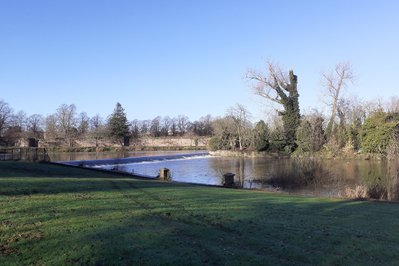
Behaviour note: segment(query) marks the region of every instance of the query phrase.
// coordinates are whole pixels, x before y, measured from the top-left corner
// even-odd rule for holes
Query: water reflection
[[[170,168],[173,181],[218,185],[223,185],[223,173],[235,173],[235,184],[241,188],[280,191],[304,195],[353,198],[369,198],[393,200],[399,200],[399,160],[340,160],[311,158],[279,159],[253,158],[235,158],[204,156],[199,158],[195,157],[169,160],[138,162],[127,164],[100,166],[109,169],[116,169],[127,172],[156,177],[160,168]],[[150,152],[128,153],[123,155],[124,157],[169,154],[177,154],[182,152]],[[101,158],[117,158],[118,154],[113,153],[94,157],[90,155],[90,159]],[[75,155],[70,157],[75,160],[83,160]]]

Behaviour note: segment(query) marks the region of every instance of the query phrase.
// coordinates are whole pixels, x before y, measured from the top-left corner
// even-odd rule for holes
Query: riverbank
[[[73,152],[124,152],[145,151],[187,151],[206,150],[206,147],[198,146],[199,147],[191,146],[130,146],[126,147],[116,146],[106,146],[102,147],[48,147],[47,150],[49,152],[66,152],[64,153]]]
[[[367,160],[380,160],[385,159],[385,156],[381,154],[364,153],[354,152],[344,152],[333,154],[325,152],[309,153],[295,154],[297,153],[289,154],[282,152],[251,151],[229,150],[218,150],[216,151],[209,151],[210,154],[214,156],[231,157],[257,158],[276,159],[301,158],[309,158],[332,159]]]
[[[50,265],[76,264],[93,265],[137,264],[152,265],[162,264],[171,265],[185,264],[196,265],[246,265],[275,264],[283,265],[302,264],[338,264],[342,265],[357,264],[394,264],[398,262],[399,234],[397,228],[399,224],[399,204],[304,197],[282,194],[198,186],[199,185],[167,183],[154,180],[143,180],[107,173],[100,173],[82,169],[61,167],[56,165],[15,162],[0,162],[0,265],[13,265],[41,264]]]
[[[191,150],[206,150],[209,138],[203,137],[175,137],[172,136],[168,137],[142,137],[137,139],[131,140],[129,146],[122,146],[118,143],[102,140],[96,142],[92,139],[76,140],[74,141],[72,147],[63,142],[44,142],[46,141],[39,142],[40,146],[45,148],[51,152],[110,152],[133,151],[152,151]]]
[[[286,153],[272,152],[268,152],[248,151],[243,151],[235,150],[237,151],[223,150],[218,150],[216,151],[209,151],[209,154],[214,156],[229,157],[238,157],[253,158],[257,158],[278,159],[286,159],[290,158],[290,155],[284,154]]]

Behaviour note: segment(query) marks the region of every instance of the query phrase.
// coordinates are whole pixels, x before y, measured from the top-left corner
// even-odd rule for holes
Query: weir
[[[182,154],[153,156],[135,157],[122,158],[112,159],[86,160],[68,161],[64,161],[58,162],[63,164],[75,166],[81,166],[90,167],[112,165],[119,165],[135,163],[152,162],[168,161],[173,160],[184,159],[196,157],[208,156],[210,154],[207,152],[200,152],[196,153]]]

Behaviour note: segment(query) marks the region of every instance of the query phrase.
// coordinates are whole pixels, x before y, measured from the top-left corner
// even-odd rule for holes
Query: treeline
[[[307,153],[324,152],[333,156],[339,154],[361,152],[399,155],[399,97],[392,97],[390,101],[384,102],[380,100],[365,102],[359,100],[342,97],[342,92],[354,78],[351,66],[347,63],[337,64],[334,70],[329,73],[323,73],[322,78],[325,87],[323,100],[331,113],[327,115],[315,110],[302,115],[299,107],[298,78],[291,69],[287,74],[274,64],[269,62],[266,73],[249,70],[246,76],[249,81],[255,94],[262,97],[275,108],[276,112],[270,115],[268,124],[261,120],[253,126],[248,118],[250,114],[244,107],[238,104],[229,110],[225,117],[215,121],[214,136],[210,141],[210,148],[216,150],[234,150],[283,151],[287,153]]]
[[[148,137],[186,136],[191,138],[210,137],[209,148],[213,150],[250,150],[294,153],[308,153],[323,152],[333,155],[358,152],[388,154],[399,154],[399,97],[392,97],[390,101],[384,102],[380,100],[366,102],[353,98],[343,97],[342,92],[355,78],[349,63],[338,63],[331,72],[321,74],[324,85],[324,101],[329,110],[328,115],[316,110],[301,114],[299,103],[298,78],[292,70],[286,72],[274,64],[268,63],[266,73],[250,70],[245,74],[255,94],[265,99],[274,109],[264,121],[252,123],[250,114],[245,107],[239,104],[229,109],[224,117],[211,118],[210,114],[196,121],[190,121],[186,115],[180,115],[174,118],[158,116],[150,120],[128,120],[121,104],[117,103],[112,113],[106,119],[98,115],[90,117],[84,112],[78,114],[75,105],[61,105],[55,113],[46,117],[36,114],[28,116],[24,111],[16,112],[5,102],[0,99],[0,146],[8,146],[21,145],[20,141],[26,139],[42,141],[49,146],[65,145],[74,147],[80,139],[95,141],[95,146],[116,143],[123,145],[138,143],[141,138]]]
[[[14,112],[13,108],[4,100],[0,100],[0,146],[20,146],[22,141],[29,139],[33,139],[50,146],[67,146],[71,147],[75,145],[77,141],[93,141],[97,147],[101,143],[116,143],[124,145],[128,138],[130,143],[134,143],[140,138],[148,136],[153,137],[179,136],[202,137],[210,136],[213,134],[212,119],[210,115],[205,116],[196,121],[190,121],[188,117],[184,115],[172,118],[168,116],[163,117],[158,116],[150,120],[136,120],[129,121],[122,106],[118,102],[112,114],[105,118],[97,114],[90,118],[85,112],[77,113],[77,107],[73,104],[69,105],[65,104],[61,105],[53,114],[46,116],[38,114],[28,115],[24,111]]]
[[[358,152],[386,154],[391,153],[399,154],[399,97],[393,97],[387,102],[377,101],[362,102],[356,99],[340,99],[337,110],[339,115],[334,120],[331,126],[329,122],[329,117],[318,111],[314,110],[300,116],[299,124],[295,132],[294,150],[288,141],[283,121],[278,114],[272,115],[267,123],[262,120],[254,124],[249,121],[250,114],[243,106],[237,105],[229,110],[225,117],[214,120],[214,135],[210,140],[209,146],[213,150],[251,150],[277,152],[281,151],[289,153],[294,152],[298,154],[324,152],[334,156],[343,153],[354,153]]]

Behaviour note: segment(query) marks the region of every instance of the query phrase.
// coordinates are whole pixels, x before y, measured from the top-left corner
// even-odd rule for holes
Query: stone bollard
[[[160,180],[169,181],[171,180],[171,174],[169,169],[167,168],[161,168],[159,171],[159,178]]]
[[[223,185],[224,187],[228,187],[230,188],[235,187],[234,179],[235,175],[234,173],[227,173],[223,175],[224,181]]]

